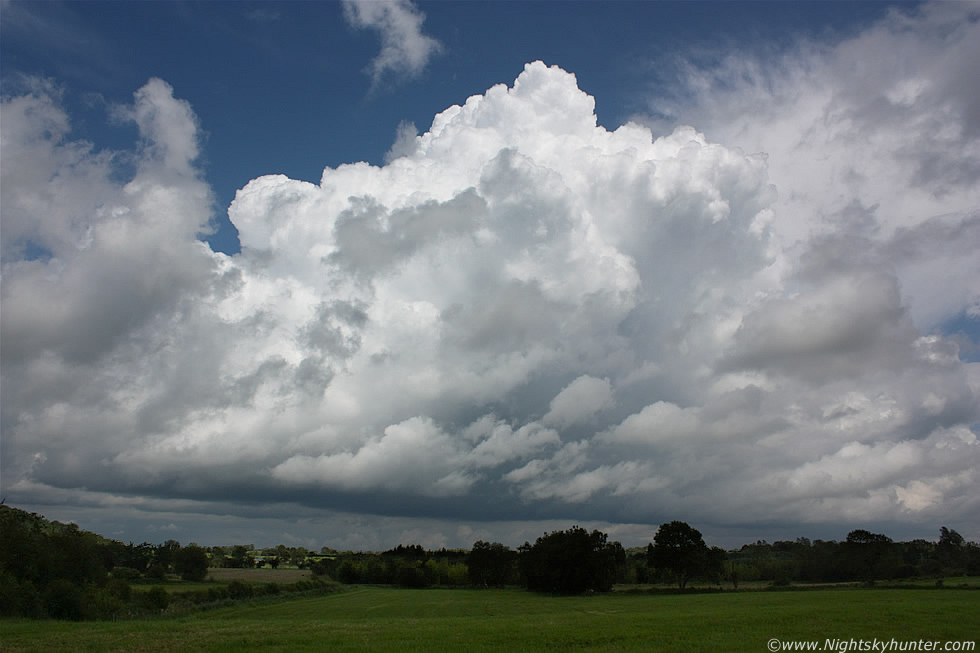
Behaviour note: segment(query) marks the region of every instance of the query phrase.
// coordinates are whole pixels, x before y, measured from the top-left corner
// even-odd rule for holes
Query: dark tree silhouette
[[[653,545],[648,547],[648,563],[657,569],[669,571],[678,585],[683,591],[690,579],[702,573],[708,560],[708,549],[700,532],[686,523],[679,521],[673,521],[661,525],[655,535]]]
[[[192,544],[177,551],[175,555],[175,571],[185,580],[200,581],[206,579],[209,560],[206,551],[202,548]]]
[[[609,542],[606,534],[596,530],[591,533],[580,527],[576,526],[566,531],[556,531],[538,538],[533,546],[526,543],[520,548],[519,565],[527,588],[532,590],[571,594],[589,591],[609,591],[623,571],[626,559],[625,551],[619,542]]]
[[[968,554],[965,539],[956,531],[943,526],[940,530],[940,537],[936,550],[940,564],[946,569],[953,572],[959,572],[966,565]]]
[[[468,555],[466,560],[470,582],[483,587],[499,587],[513,582],[518,553],[500,543],[489,543],[482,541],[477,541]]]
[[[879,578],[890,576],[887,563],[889,554],[893,551],[893,543],[891,538],[883,534],[873,533],[863,529],[850,531],[841,547],[842,566],[849,577],[860,578],[870,581]],[[896,567],[899,561],[898,556],[894,555]]]

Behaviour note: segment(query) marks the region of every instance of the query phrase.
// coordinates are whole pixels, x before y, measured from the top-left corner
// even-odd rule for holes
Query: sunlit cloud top
[[[620,125],[604,125],[574,70],[532,59],[506,78],[420,119],[405,115],[384,127],[388,144],[367,161],[324,166],[318,179],[298,179],[272,170],[243,184],[225,207],[209,181],[209,142],[222,125],[206,123],[181,89],[155,76],[106,109],[106,120],[132,130],[128,149],[106,148],[76,137],[64,84],[26,76],[3,98],[2,401],[3,492],[14,504],[120,510],[136,523],[192,524],[208,513],[286,520],[303,538],[344,523],[345,534],[323,533],[321,542],[350,548],[394,545],[410,534],[432,546],[468,546],[479,537],[516,543],[551,523],[600,523],[631,545],[650,538],[658,523],[681,518],[715,533],[885,525],[920,534],[948,523],[967,535],[976,532],[980,367],[975,358],[980,297],[980,135],[975,124],[976,83],[959,62],[977,56],[976,4],[942,4],[892,11],[848,37],[824,43],[806,39],[775,58],[735,50],[722,57],[671,56],[678,83],[638,105]],[[374,83],[390,72],[423,77],[440,45],[421,31],[423,12],[409,3],[346,3],[341,20],[382,31],[382,52],[369,64]],[[204,241],[228,220],[237,232],[240,251],[221,251]],[[216,537],[253,532],[236,520]]]

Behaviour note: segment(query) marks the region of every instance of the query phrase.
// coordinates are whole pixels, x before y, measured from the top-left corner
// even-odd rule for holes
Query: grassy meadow
[[[159,587],[172,592],[182,592],[207,589],[224,586],[234,581],[238,581],[255,585],[269,583],[284,585],[312,579],[313,575],[309,570],[291,569],[251,569],[209,568],[206,579],[202,581],[184,581],[173,575],[165,581],[156,582],[149,580],[141,581],[132,585],[132,590],[138,592],[145,592],[154,587]]]
[[[361,586],[324,596],[271,602],[257,601],[182,616],[118,622],[0,621],[0,651],[235,651],[257,649],[280,651],[547,651],[576,649],[614,651],[765,651],[769,640],[879,639],[960,641],[980,637],[980,592],[967,590],[909,589],[841,589],[695,594],[614,593],[588,596],[545,596],[518,590],[416,590]]]
[[[268,583],[287,584],[310,579],[314,576],[309,569],[287,568],[271,569],[265,568],[253,569],[209,568],[207,577],[208,581],[227,583],[235,580],[252,583]]]

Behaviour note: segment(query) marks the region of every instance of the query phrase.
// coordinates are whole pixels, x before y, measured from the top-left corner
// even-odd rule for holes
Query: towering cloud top
[[[892,268],[872,260],[827,274],[807,274],[813,253],[794,262],[771,229],[778,208],[765,157],[714,143],[686,126],[660,138],[632,122],[612,132],[596,124],[593,100],[568,72],[535,61],[508,87],[501,85],[437,114],[427,132],[399,144],[398,155],[382,168],[360,163],[325,169],[319,186],[278,175],[257,178],[239,191],[228,212],[239,231],[243,252],[231,257],[208,251],[193,235],[206,221],[210,196],[193,169],[197,140],[194,114],[157,79],[139,91],[129,114],[151,140],[132,180],[119,185],[108,162],[43,124],[67,124],[49,95],[42,92],[4,104],[4,148],[18,146],[50,181],[23,180],[4,167],[4,215],[22,216],[4,269],[4,473],[17,477],[16,490],[57,493],[84,487],[93,499],[146,492],[175,500],[245,495],[380,513],[510,519],[577,514],[582,518],[655,523],[669,516],[723,522],[777,517],[899,519],[948,506],[970,511],[980,447],[968,424],[977,419],[977,374],[958,361],[949,341],[920,335],[911,322]],[[43,215],[41,226],[29,232],[30,217]]]

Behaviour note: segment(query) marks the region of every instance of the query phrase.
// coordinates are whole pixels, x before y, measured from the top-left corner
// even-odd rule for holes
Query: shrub
[[[269,582],[265,584],[262,588],[262,594],[270,595],[274,595],[279,594],[281,590],[280,586],[276,583]]]
[[[334,563],[334,561],[327,559],[320,559],[312,562],[309,566],[314,576],[327,576],[330,572],[330,570]],[[349,560],[344,562],[349,565]]]
[[[469,574],[467,566],[461,563],[459,564],[453,564],[449,566],[449,578],[448,585],[456,587],[461,587],[468,584]]]
[[[45,592],[44,603],[47,614],[52,618],[78,621],[83,618],[83,592],[81,587],[65,579],[54,579],[48,586]]]
[[[235,580],[228,584],[227,590],[228,596],[233,599],[240,599],[251,598],[253,595],[253,589],[251,585],[237,580]]]
[[[169,606],[170,600],[169,594],[162,587],[154,586],[149,591],[140,594],[139,606],[146,610],[154,612],[161,612]]]
[[[217,601],[222,600],[228,598],[228,594],[227,589],[223,588],[208,588],[206,594],[208,601]]]
[[[0,568],[0,616],[18,616],[32,618],[39,618],[44,616],[45,610],[42,598],[34,584],[27,580],[20,582],[10,573]]]
[[[425,586],[424,577],[421,570],[413,566],[404,565],[398,568],[396,576],[397,584],[402,587],[411,588],[420,588]]]
[[[167,569],[165,565],[159,562],[153,562],[147,569],[145,573],[145,577],[155,580],[165,580]]]
[[[134,568],[128,567],[114,567],[111,572],[112,578],[130,582],[137,580],[141,577],[140,571]]]
[[[132,591],[129,583],[121,578],[115,577],[108,581],[105,589],[110,595],[122,601],[130,601],[132,597]]]
[[[337,579],[342,583],[347,584],[352,584],[361,582],[361,575],[354,563],[350,560],[343,560],[337,569],[336,574]]]
[[[83,595],[82,619],[112,619],[124,614],[127,604],[107,588],[98,588],[91,585]]]

